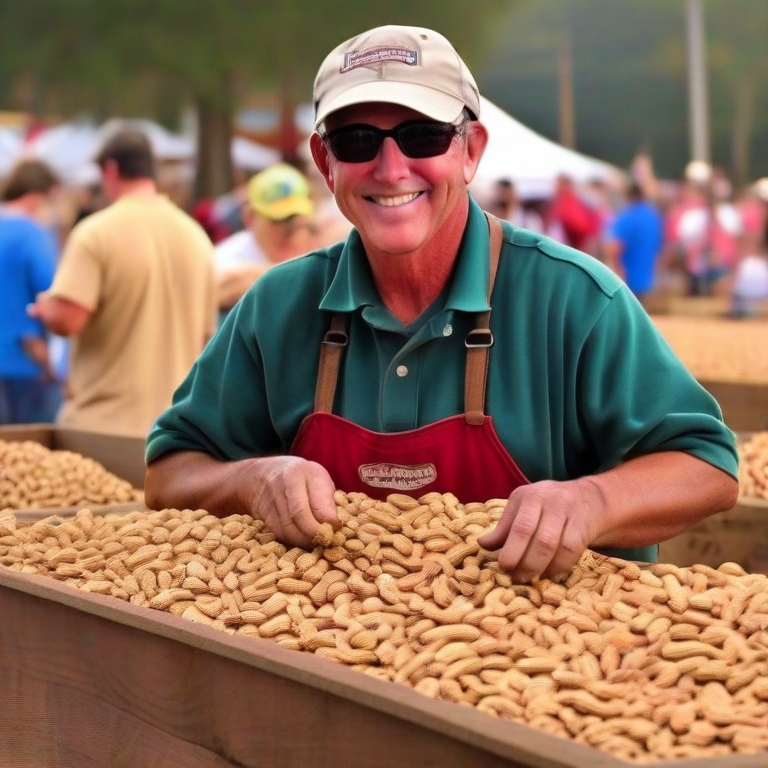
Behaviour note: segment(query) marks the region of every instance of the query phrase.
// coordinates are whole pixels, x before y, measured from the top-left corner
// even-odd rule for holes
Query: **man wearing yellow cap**
[[[147,444],[146,500],[152,507],[204,508],[217,515],[253,514],[286,544],[309,547],[322,522],[337,522],[334,489],[382,498],[395,491],[419,497],[429,492],[451,493],[464,503],[507,498],[501,521],[477,543],[499,552],[498,564],[519,581],[568,571],[588,546],[633,559],[654,559],[656,543],[735,503],[738,488],[736,446],[713,398],[688,374],[621,279],[597,260],[548,238],[487,216],[467,192],[487,143],[476,82],[450,41],[430,29],[392,25],[369,30],[337,46],[321,65],[314,84],[315,132],[310,139],[313,158],[344,215],[355,226],[345,241],[275,267],[250,288],[176,393],[175,404],[159,418]]]
[[[243,207],[244,230],[235,233],[215,247],[215,260],[220,311],[225,313],[235,304],[255,280],[259,278],[269,267],[310,250],[314,210],[307,179],[299,170],[285,163],[278,163],[253,176],[246,187],[246,201]]]

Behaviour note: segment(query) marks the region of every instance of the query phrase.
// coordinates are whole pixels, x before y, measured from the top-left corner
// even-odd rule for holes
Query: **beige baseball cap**
[[[387,25],[364,32],[342,43],[327,56],[317,74],[314,85],[315,129],[330,114],[342,108],[361,103],[382,102],[403,105],[439,122],[455,122],[466,106],[477,119],[480,114],[480,100],[478,88],[471,73],[453,46],[445,37],[430,29],[409,26]]]

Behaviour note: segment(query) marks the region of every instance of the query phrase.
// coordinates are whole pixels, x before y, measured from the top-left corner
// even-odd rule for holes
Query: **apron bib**
[[[390,433],[373,432],[332,413],[340,361],[347,339],[343,314],[334,316],[322,343],[313,413],[304,418],[291,448],[291,454],[319,463],[328,471],[337,488],[346,492],[362,492],[373,498],[384,499],[391,493],[402,493],[418,497],[430,492],[453,493],[461,503],[484,502],[493,498],[507,498],[514,489],[529,482],[500,441],[490,416],[485,415],[484,407],[489,351],[493,341],[488,310],[478,316],[475,327],[466,337],[465,412],[413,430]],[[490,241],[490,276],[488,292],[489,305],[501,249],[502,233],[499,221],[489,215]]]

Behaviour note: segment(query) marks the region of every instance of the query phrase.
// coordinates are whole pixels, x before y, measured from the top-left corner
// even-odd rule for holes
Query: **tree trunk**
[[[754,90],[753,83],[750,78],[742,77],[737,81],[735,89],[735,106],[732,139],[733,173],[734,184],[738,188],[750,181],[750,144],[754,113]]]
[[[568,32],[564,31],[559,42],[558,57],[559,103],[559,140],[562,145],[572,149],[576,149],[576,133],[574,99],[573,66],[573,53]]]
[[[195,200],[205,197],[217,197],[232,190],[234,177],[231,156],[231,149],[233,110],[229,102],[216,101],[200,98],[197,104],[197,169],[195,181]]]

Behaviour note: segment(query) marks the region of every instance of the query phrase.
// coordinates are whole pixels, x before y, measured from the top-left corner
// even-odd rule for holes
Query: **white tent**
[[[514,182],[519,195],[524,199],[549,197],[553,190],[556,177],[560,174],[567,174],[578,184],[597,178],[610,182],[618,181],[623,173],[614,166],[564,147],[544,137],[522,124],[487,99],[481,96],[481,121],[489,131],[489,142],[477,171],[475,184],[479,187],[486,186],[499,178],[507,178]]]
[[[97,183],[100,177],[99,169],[92,161],[103,142],[114,130],[123,125],[132,125],[144,131],[150,141],[156,158],[161,161],[177,161],[194,163],[196,156],[196,145],[193,137],[185,134],[176,134],[149,120],[131,119],[112,119],[100,126],[88,121],[76,121],[47,128],[25,143],[21,135],[9,129],[0,131],[0,177],[6,175],[15,162],[24,157],[33,157],[45,161],[58,173],[65,183],[76,185]],[[260,170],[278,161],[281,156],[278,151],[241,137],[233,137],[231,145],[231,156],[235,167],[251,171]]]
[[[23,139],[19,131],[9,127],[0,127],[0,177],[6,176],[12,167],[19,155],[23,144]]]
[[[238,168],[248,171],[258,171],[266,168],[278,162],[281,158],[281,153],[277,150],[247,139],[241,136],[235,136],[232,141],[232,156],[233,164]]]

